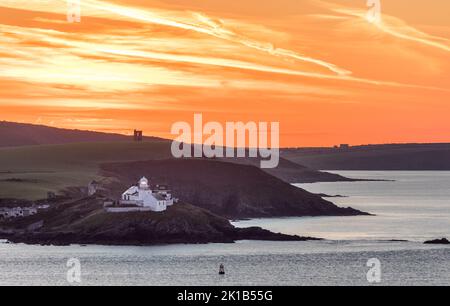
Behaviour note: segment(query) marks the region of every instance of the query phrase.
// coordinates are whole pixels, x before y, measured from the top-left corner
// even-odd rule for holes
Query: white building
[[[33,215],[37,213],[37,208],[33,207],[23,207],[25,208],[19,207],[14,207],[12,208],[0,208],[0,219],[7,219],[12,218],[25,217]]]
[[[147,178],[143,177],[140,180],[137,186],[133,186],[123,193],[121,198],[119,210],[122,211],[150,211],[161,212],[166,210],[168,206],[173,205],[174,201],[170,192],[166,186],[162,186],[158,185],[153,188],[149,186],[149,182]]]

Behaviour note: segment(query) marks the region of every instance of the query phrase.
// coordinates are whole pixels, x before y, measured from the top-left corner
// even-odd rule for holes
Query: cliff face
[[[174,195],[184,201],[205,209],[209,210],[215,214],[228,218],[274,217],[283,216],[321,216],[356,215],[365,213],[349,208],[340,208],[318,196],[293,186],[252,166],[240,165],[211,160],[184,159],[176,160],[167,160],[106,164],[102,166],[104,176],[111,176],[116,179],[110,188],[113,192],[111,196],[117,197],[131,185],[135,184],[139,178],[145,175],[154,183],[168,184],[173,191]]]
[[[162,213],[147,212],[125,213],[107,213],[101,207],[101,199],[88,198],[73,202],[65,203],[43,214],[21,219],[21,220],[9,225],[9,232],[0,233],[0,237],[18,243],[63,245],[76,243],[83,244],[128,245],[146,245],[180,243],[207,243],[214,242],[229,243],[242,239],[265,240],[292,240],[296,241],[314,239],[273,233],[259,228],[250,228],[242,229],[233,227],[229,221],[200,208],[184,203],[178,203]],[[32,231],[27,230],[31,225],[40,223],[41,227]],[[8,224],[2,224],[3,228]]]

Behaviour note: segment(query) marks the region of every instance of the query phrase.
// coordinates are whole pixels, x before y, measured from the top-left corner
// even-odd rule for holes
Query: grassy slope
[[[35,200],[46,197],[48,191],[57,191],[74,186],[84,186],[94,179],[100,180],[99,171],[99,165],[106,162],[130,161],[166,158],[170,155],[168,141],[150,141],[141,143],[127,142],[81,143],[58,145],[51,145],[5,148],[0,149],[0,198],[14,198]]]
[[[40,230],[42,232],[74,232],[82,234],[95,234],[113,231],[118,235],[136,225],[147,223],[156,228],[158,225],[160,230],[174,231],[177,226],[181,232],[185,225],[186,229],[193,228],[200,231],[199,226],[211,228],[203,228],[201,232],[213,232],[213,228],[217,227],[226,228],[233,228],[229,221],[200,208],[184,203],[178,203],[163,213],[152,212],[112,213],[107,213],[103,208],[103,202],[101,198],[91,197],[75,200],[68,200],[58,204],[51,209],[43,212],[40,214],[16,220],[12,223],[4,223],[11,227],[18,229],[25,228],[29,225],[41,220],[45,220],[44,225]]]

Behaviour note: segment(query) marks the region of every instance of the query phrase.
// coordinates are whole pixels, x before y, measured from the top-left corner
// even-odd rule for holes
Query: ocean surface
[[[321,193],[334,196],[338,195],[343,197],[325,198],[341,207],[351,207],[376,215],[374,216],[338,217],[258,219],[237,223],[236,225],[245,227],[252,226],[260,226],[274,231],[292,234],[304,235],[335,240],[408,240],[422,242],[426,240],[445,237],[450,238],[450,171],[333,171],[333,172],[350,178],[380,180],[385,181],[372,181],[304,184],[294,184],[313,193]]]
[[[355,178],[385,179],[390,181],[302,184],[298,186],[313,192],[347,196],[329,199],[340,206],[351,206],[374,214],[376,216],[304,218],[259,219],[237,222],[237,226],[257,225],[276,231],[321,237],[328,240],[305,242],[280,242],[240,241],[234,244],[178,245],[143,247],[86,246],[75,245],[64,247],[0,243],[0,285],[77,285],[68,281],[67,274],[72,269],[67,267],[67,261],[73,257],[80,262],[81,285],[255,285],[373,285],[367,280],[368,259],[376,258],[380,263],[381,285],[450,285],[450,247],[439,245],[423,245],[423,241],[430,238],[450,237],[450,172],[385,172],[341,171],[336,173]],[[225,276],[218,276],[218,268],[222,262],[227,272]],[[392,241],[400,239],[410,240],[406,242]]]

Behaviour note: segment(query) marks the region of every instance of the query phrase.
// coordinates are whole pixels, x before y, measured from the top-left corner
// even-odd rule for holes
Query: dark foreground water
[[[0,244],[0,285],[68,285],[66,264],[68,259],[77,258],[81,264],[81,280],[83,285],[369,285],[366,275],[369,269],[366,265],[369,258],[376,258],[381,261],[382,285],[450,285],[450,248],[441,246],[426,246],[416,243],[350,241],[352,242],[266,242],[242,241],[236,244],[182,245],[151,247],[133,247],[79,246],[61,247]],[[224,264],[228,274],[222,277],[217,274],[220,262]]]

